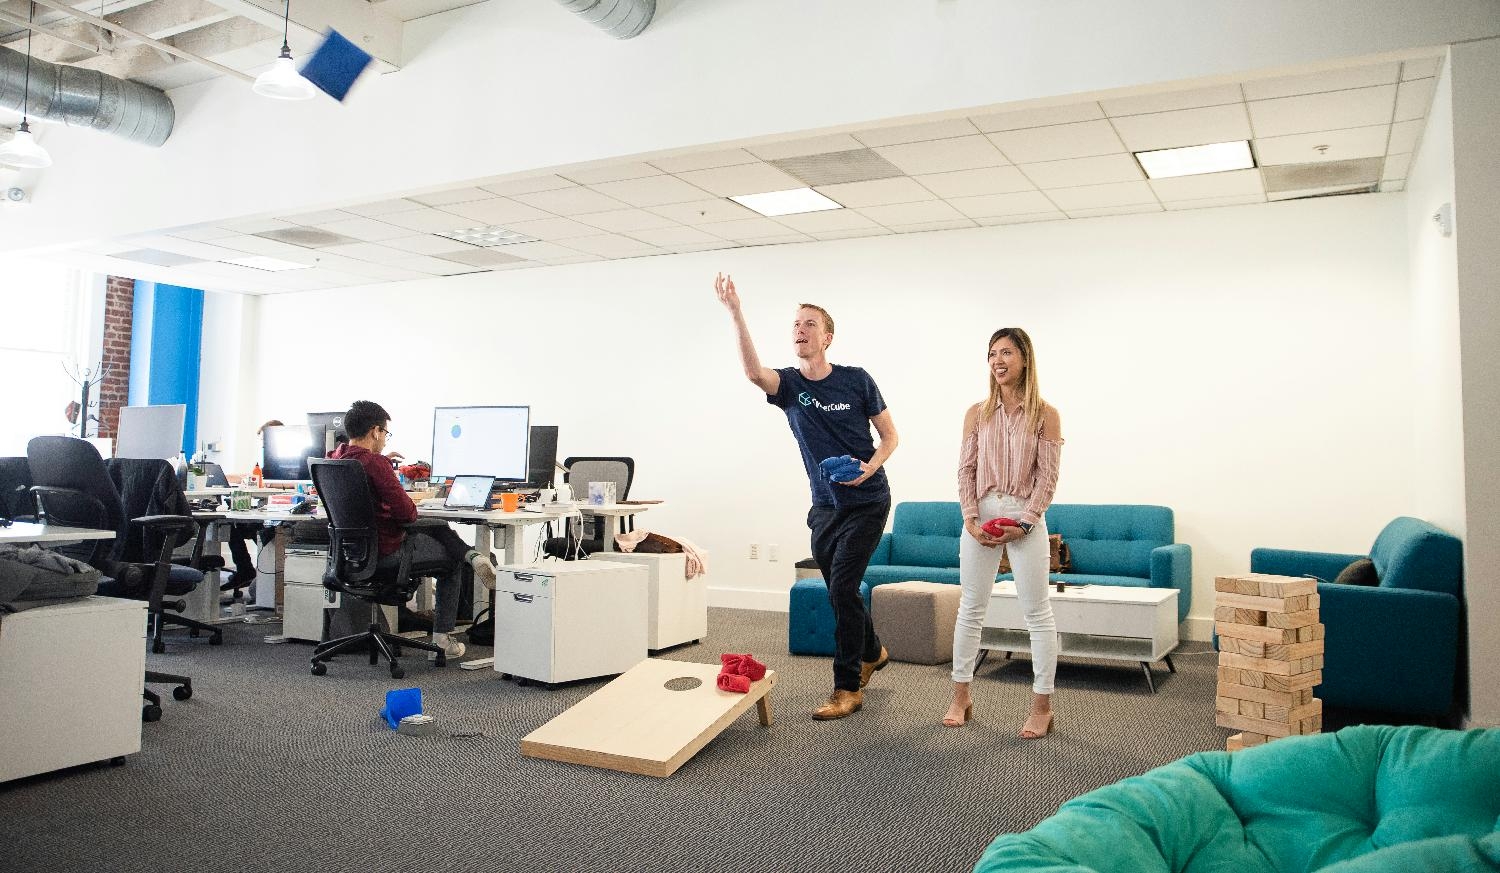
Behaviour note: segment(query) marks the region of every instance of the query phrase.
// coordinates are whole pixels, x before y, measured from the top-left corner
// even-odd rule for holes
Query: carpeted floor
[[[788,656],[784,614],[714,609],[705,643],[671,650],[660,657],[717,664],[721,651],[751,652],[781,673],[769,729],[748,712],[668,780],[522,757],[520,738],[601,686],[603,680],[552,689],[516,686],[488,670],[437,669],[411,656],[400,682],[358,658],[340,658],[323,678],[309,675],[307,645],[263,643],[277,625],[227,625],[223,648],[174,632],[167,654],[147,656],[150,667],[192,675],[196,696],[182,703],[165,696],[163,720],[144,726],[143,749],[123,766],[94,765],[0,785],[0,869],[8,871],[420,871],[967,871],[996,834],[1029,828],[1073,796],[1197,751],[1221,749],[1229,732],[1213,726],[1214,657],[1199,643],[1176,655],[1177,674],[1156,669],[1158,694],[1149,694],[1139,666],[1065,660],[1059,667],[1056,732],[1037,742],[1016,738],[1029,696],[1030,662],[989,659],[975,680],[975,720],[960,730],[938,724],[949,694],[947,667],[893,663],[873,679],[860,714],[838,722],[814,722],[807,717],[832,688],[829,659]],[[427,739],[396,735],[377,716],[386,690],[421,686],[427,712],[437,717],[445,732]]]

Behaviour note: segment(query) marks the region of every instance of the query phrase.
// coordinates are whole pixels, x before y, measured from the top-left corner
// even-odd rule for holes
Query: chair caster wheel
[[[172,695],[175,700],[182,701],[190,699],[193,694],[191,686],[179,686],[172,689]]]
[[[508,681],[512,679],[511,674],[507,673],[500,673],[499,676],[500,680]]]
[[[530,680],[523,678],[516,678],[515,681],[518,686],[523,687],[527,687],[531,684]]]
[[[326,674],[327,670],[326,664],[322,662],[314,662],[311,666],[311,671],[312,675],[319,676]]]
[[[209,645],[214,646],[221,646],[223,642],[222,634],[217,632],[209,639]]]
[[[162,710],[159,705],[149,704],[143,707],[142,714],[142,722],[151,723],[159,721],[162,715]]]
[[[116,767],[123,766],[126,762],[125,756],[117,756],[110,759],[110,764]]]
[[[151,651],[156,654],[160,654],[165,653],[166,649],[164,642],[159,640],[153,642]]]
[[[445,667],[447,662],[446,656],[440,652],[435,659],[435,665],[440,668]]]
[[[403,668],[393,664],[390,669],[390,674],[391,678],[396,679],[404,678],[405,672]]]

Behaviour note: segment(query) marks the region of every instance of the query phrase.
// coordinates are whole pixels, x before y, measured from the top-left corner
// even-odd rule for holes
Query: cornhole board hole
[[[770,670],[744,694],[720,691],[716,684],[720,666],[647,658],[599,690],[521,739],[523,755],[659,777],[668,777],[751,707],[757,707],[761,725],[771,725],[770,694],[778,675]]]

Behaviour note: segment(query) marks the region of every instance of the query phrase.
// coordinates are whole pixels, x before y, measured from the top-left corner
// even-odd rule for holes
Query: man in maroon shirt
[[[416,507],[401,485],[385,452],[390,415],[376,402],[360,400],[354,403],[344,416],[344,427],[350,442],[339,445],[329,456],[335,459],[351,459],[359,462],[366,472],[375,504],[379,544],[378,551],[382,559],[397,552],[407,535],[404,526],[418,519]],[[444,523],[412,532],[413,562],[449,560],[449,571],[437,579],[432,641],[445,649],[448,658],[457,658],[465,652],[464,644],[448,637],[455,625],[461,584],[467,577],[493,589],[495,574],[490,557],[474,550]]]

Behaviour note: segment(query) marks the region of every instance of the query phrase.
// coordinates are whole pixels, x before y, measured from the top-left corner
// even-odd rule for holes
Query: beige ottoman
[[[872,592],[872,618],[877,634],[893,660],[923,664],[938,664],[951,661],[954,631],[961,593],[960,585],[915,581],[877,585]]]

